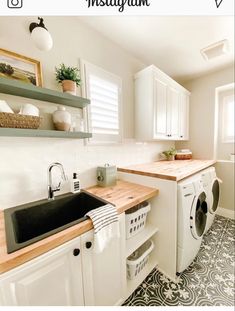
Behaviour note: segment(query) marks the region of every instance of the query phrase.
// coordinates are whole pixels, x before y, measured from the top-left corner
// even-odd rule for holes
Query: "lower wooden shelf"
[[[61,138],[80,139],[91,138],[92,134],[91,133],[79,132],[68,132],[64,131],[48,130],[28,129],[5,128],[0,128],[0,136],[11,137],[42,137],[57,138]]]
[[[145,228],[140,232],[133,237],[127,240],[126,241],[126,257],[128,257],[130,255],[139,247],[145,242],[149,239],[156,233],[158,232],[158,227],[157,229],[156,225],[153,225],[147,222]]]
[[[153,254],[150,254],[150,256],[149,260],[147,264],[144,268],[135,279],[131,280],[127,279],[127,291],[125,299],[127,299],[135,290],[145,279],[148,275],[157,265],[157,261],[154,257]]]

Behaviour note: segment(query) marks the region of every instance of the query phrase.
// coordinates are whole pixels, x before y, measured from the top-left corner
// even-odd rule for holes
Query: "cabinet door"
[[[180,140],[188,140],[189,138],[189,95],[184,93],[182,93],[180,98],[180,102],[179,119],[179,134]]]
[[[169,86],[168,89],[168,115],[167,124],[168,124],[167,128],[167,132],[169,136],[170,139],[174,140],[178,140],[179,138],[179,119],[180,99],[180,93],[178,90],[171,86]]]
[[[81,255],[75,256],[73,253],[74,249],[80,249],[80,238],[75,239],[55,249],[28,262],[17,268],[12,270],[1,277],[0,282],[0,289],[3,305],[22,306],[62,306],[83,305],[82,271],[81,268]]]
[[[120,215],[120,227],[121,233],[119,238],[114,238],[101,253],[94,253],[93,249],[94,229],[81,236],[82,250],[83,277],[84,291],[85,306],[112,306],[122,304],[125,288],[125,276],[126,278],[125,267],[124,250],[125,246],[124,241],[125,235],[125,231],[123,232],[124,215]]]
[[[166,139],[168,134],[167,131],[168,108],[167,103],[167,81],[162,80],[155,76],[154,79],[154,131],[154,139]]]

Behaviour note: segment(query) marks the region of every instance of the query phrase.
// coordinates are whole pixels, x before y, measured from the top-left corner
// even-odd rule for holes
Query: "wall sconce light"
[[[39,21],[39,23],[34,23],[34,22],[30,24],[29,28],[31,35],[31,37],[38,49],[42,50],[43,51],[48,51],[52,48],[53,44],[53,41],[51,36],[44,24],[43,22],[43,18],[38,17]]]

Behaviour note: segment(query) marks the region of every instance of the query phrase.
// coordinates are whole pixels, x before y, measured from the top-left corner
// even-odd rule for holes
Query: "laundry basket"
[[[152,240],[148,240],[133,253],[128,257],[126,262],[127,266],[127,275],[128,279],[133,279],[141,272],[148,262],[150,253],[151,253],[154,248],[154,244]]]
[[[150,210],[151,208],[150,204],[146,201],[144,202],[139,204],[130,209],[125,212],[126,234],[126,239],[128,239],[132,237],[144,229],[146,222],[147,214]]]

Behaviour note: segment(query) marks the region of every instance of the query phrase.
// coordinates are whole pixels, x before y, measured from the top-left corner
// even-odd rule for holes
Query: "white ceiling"
[[[135,16],[101,16],[78,17],[80,20],[96,30],[123,48],[135,57],[147,65],[154,64],[169,75],[181,82],[224,68],[232,64],[234,60],[234,16],[209,16],[211,17],[197,16]],[[230,52],[226,55],[224,55],[209,61],[205,61],[200,52],[201,49],[207,46],[223,39],[229,39]]]

